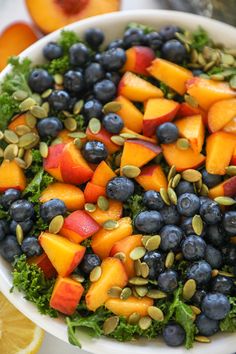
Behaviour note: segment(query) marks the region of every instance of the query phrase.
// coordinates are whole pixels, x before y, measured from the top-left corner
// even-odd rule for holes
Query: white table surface
[[[7,25],[13,21],[25,20],[30,22],[30,18],[24,5],[24,0],[0,0],[0,31]],[[67,344],[59,340],[47,333],[45,333],[45,338],[42,346],[38,354],[85,354],[88,353],[78,348]],[[122,9],[124,10],[148,8],[158,8],[158,0],[122,0]]]

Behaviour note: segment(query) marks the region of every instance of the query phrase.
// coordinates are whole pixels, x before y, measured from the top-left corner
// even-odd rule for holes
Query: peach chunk
[[[149,166],[145,166],[138,177],[136,177],[136,181],[141,185],[144,190],[155,190],[159,192],[161,188],[167,188],[167,179],[160,165],[151,165]]]
[[[185,84],[188,79],[192,78],[192,72],[178,65],[168,61],[160,58],[156,58],[152,63],[152,64],[148,70],[151,75],[157,79],[163,82],[168,86],[177,92],[181,95],[182,95],[186,92],[186,88]]]
[[[121,79],[118,88],[118,94],[123,96],[133,101],[143,102],[149,99],[150,98],[163,97],[163,92],[157,87],[153,85],[147,81],[134,74],[130,72],[126,72]]]
[[[105,303],[105,307],[110,311],[116,315],[119,316],[129,317],[130,315],[134,313],[138,313],[141,317],[147,316],[148,314],[148,310],[149,306],[152,306],[154,302],[153,299],[147,298],[149,297],[137,298],[133,296],[130,296],[127,300],[122,300],[118,298],[112,298],[108,299]]]
[[[234,134],[236,134],[236,117],[234,117],[228,124],[223,127],[223,131]]]
[[[236,117],[236,98],[231,99],[223,100],[222,100],[215,103],[211,106],[208,112],[208,125],[209,129],[211,132],[215,132],[223,129],[227,124],[231,122],[234,117]]]
[[[231,164],[234,165],[236,165],[236,146],[235,146],[231,160]]]
[[[82,260],[85,252],[86,248],[80,245],[74,243],[63,237],[59,235],[52,234],[47,232],[42,232],[39,237],[39,242],[52,264],[60,276],[64,277],[69,276]]]
[[[95,234],[92,238],[91,246],[94,252],[95,253],[102,259],[103,259],[109,256],[110,252],[111,249],[115,242],[116,242],[132,234],[133,230],[132,225],[132,221],[129,217],[125,217],[119,220],[118,221],[119,225],[116,229],[110,230],[106,230],[103,228]]]
[[[3,160],[3,161],[0,166],[0,192],[3,192],[8,189],[11,188],[17,189],[22,191],[25,189],[26,185],[26,179],[25,175],[23,171],[14,160],[11,161],[7,160]]]
[[[201,152],[204,141],[205,135],[205,128],[203,122],[202,116],[200,115],[195,115],[193,116],[185,117],[175,121],[175,123],[179,130],[180,136],[189,140],[190,143],[192,148],[195,152]]]
[[[85,298],[87,307],[90,311],[96,311],[96,309],[105,304],[105,303],[109,298],[108,291],[111,287],[118,286],[122,288],[127,284],[128,278],[124,267],[122,263],[119,259],[115,258],[107,257],[109,258],[104,259],[101,265],[102,273],[100,278],[96,281],[91,284],[89,288]]]
[[[91,180],[92,183],[98,186],[105,187],[106,187],[107,184],[109,180],[115,177],[116,177],[116,175],[115,173],[108,164],[104,161],[102,161],[96,168],[94,172],[93,176]]]
[[[234,197],[236,194],[236,176],[234,176],[226,180],[218,185],[214,187],[209,190],[209,197],[213,199],[220,196]]]
[[[96,210],[94,212],[90,213],[91,217],[99,224],[101,225],[108,220],[118,220],[120,219],[122,215],[123,205],[122,203],[115,200],[109,200],[109,206],[108,210],[105,211],[98,208],[96,208]]]
[[[116,113],[123,119],[125,127],[132,130],[137,133],[139,133],[142,131],[143,123],[143,115],[141,111],[129,100],[126,98],[122,96],[118,96],[116,99],[117,103],[118,102],[122,105],[120,110]]]
[[[186,117],[195,115],[199,115],[200,114],[202,116],[205,127],[207,124],[207,115],[205,111],[201,108],[198,106],[199,107],[194,107],[190,105],[186,102],[182,102],[181,104],[180,102],[180,106],[177,117]]]
[[[82,285],[78,282],[68,277],[64,277],[58,276],[55,284],[53,290],[50,300],[50,307],[51,307],[66,315],[70,315],[74,314],[82,296],[84,289]]]
[[[63,181],[60,168],[60,165],[62,153],[66,145],[64,144],[58,144],[56,145],[50,146],[48,150],[48,154],[47,158],[44,159],[43,164],[44,170],[47,172],[57,180],[59,181]]]
[[[153,50],[150,48],[142,46],[134,46],[126,50],[126,62],[122,69],[122,71],[127,72],[125,71],[130,71],[137,74],[145,75],[149,75],[147,69],[151,64],[152,60],[155,58],[155,54]]]
[[[87,138],[89,141],[94,140],[96,140],[104,143],[110,154],[112,154],[120,150],[121,148],[120,146],[114,143],[113,143],[111,139],[112,135],[103,128],[96,134],[92,133],[88,126],[87,128],[86,131]]]
[[[38,256],[34,256],[28,259],[28,263],[37,265],[42,270],[44,274],[47,279],[53,278],[57,275],[57,271],[56,270],[50,261],[46,253],[42,253],[42,254]]]
[[[84,195],[86,203],[97,203],[97,198],[98,200],[99,196],[106,196],[106,191],[105,187],[99,186],[93,183],[89,182],[88,181],[84,190]]]

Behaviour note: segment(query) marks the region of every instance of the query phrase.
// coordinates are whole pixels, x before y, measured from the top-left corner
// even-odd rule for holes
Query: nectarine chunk
[[[152,60],[155,58],[155,54],[153,50],[150,48],[142,46],[134,46],[126,50],[126,62],[122,69],[122,71],[127,72],[125,71],[130,71],[137,74],[145,75],[149,75],[147,69],[151,64]]]
[[[17,189],[22,191],[25,189],[26,185],[26,179],[25,175],[23,171],[17,164],[15,161],[3,160],[2,164],[0,166],[0,192],[3,192],[8,189],[11,188]]]
[[[208,125],[209,129],[211,132],[215,132],[220,130],[229,123],[231,122],[234,117],[236,117],[236,98],[231,99],[223,100],[222,100],[215,103],[211,106],[208,112]]]
[[[89,288],[85,298],[87,307],[91,311],[96,311],[96,309],[105,304],[105,303],[109,298],[108,291],[111,287],[118,286],[122,288],[127,284],[128,278],[123,265],[119,259],[115,258],[109,258],[104,259],[101,265],[102,271],[101,277],[97,281],[92,283]]]
[[[121,149],[122,148],[118,145],[112,142],[111,138],[112,136],[112,134],[111,134],[103,128],[96,134],[92,133],[88,126],[86,130],[87,139],[90,141],[93,140],[99,141],[104,143],[110,154],[113,154]]]
[[[34,264],[38,266],[43,272],[46,278],[49,279],[55,277],[57,274],[56,270],[53,266],[48,257],[46,254],[47,253],[42,253],[42,254],[38,256],[34,256],[28,259],[27,262],[30,264]]]
[[[148,307],[153,305],[154,301],[148,297],[138,298],[132,296],[125,300],[122,300],[118,298],[112,298],[108,299],[105,303],[105,307],[110,311],[116,315],[121,316],[128,317],[132,314],[134,313],[138,313],[141,317],[147,316],[148,314]]]
[[[62,178],[60,167],[61,157],[62,157],[62,153],[66,145],[64,144],[58,144],[56,145],[50,146],[48,149],[48,154],[47,158],[44,159],[43,164],[44,170],[47,172],[57,180],[59,181],[63,181]]]
[[[111,249],[115,242],[116,242],[132,234],[133,230],[132,225],[132,221],[129,217],[125,217],[119,220],[118,219],[119,227],[113,230],[106,230],[103,228],[95,234],[92,238],[91,246],[94,252],[95,253],[102,259],[103,259],[109,256],[110,252]]]
[[[235,146],[231,160],[231,164],[234,165],[236,165],[236,146]]]
[[[217,197],[222,196],[234,197],[236,194],[236,176],[234,176],[226,180],[218,185],[214,187],[209,190],[209,197],[213,199]]]
[[[228,133],[236,134],[236,117],[232,119],[228,124],[223,127],[223,131],[227,132]]]
[[[93,176],[91,180],[92,183],[98,186],[105,187],[111,178],[117,177],[115,173],[108,164],[104,161],[102,161],[96,168],[94,172]]]
[[[136,177],[136,181],[141,185],[144,190],[155,190],[159,192],[161,188],[167,188],[167,179],[160,165],[151,165],[143,168],[140,175]]]
[[[84,195],[86,203],[97,203],[99,196],[106,196],[106,191],[105,187],[99,186],[93,183],[89,182],[88,181],[84,190]]]
[[[175,123],[179,130],[180,136],[189,140],[190,143],[192,148],[195,152],[201,152],[204,141],[205,135],[205,128],[203,122],[202,116],[200,115],[193,115],[195,116],[185,117],[180,119],[176,121],[175,122]]]
[[[99,224],[101,225],[108,220],[118,220],[120,219],[122,215],[123,205],[122,203],[115,200],[109,200],[109,206],[108,210],[104,211],[97,207],[95,211],[91,213],[90,214],[93,219]]]
[[[186,117],[195,115],[199,115],[200,114],[202,116],[204,125],[206,126],[207,124],[207,115],[205,111],[201,108],[198,106],[199,107],[194,107],[190,105],[186,102],[182,102],[181,104],[180,102],[180,107],[178,112],[177,117]]]
[[[122,106],[120,110],[116,113],[123,119],[125,127],[132,130],[137,133],[139,133],[142,131],[143,123],[143,114],[138,109],[131,101],[126,98],[122,96],[117,96],[116,101],[120,103]]]

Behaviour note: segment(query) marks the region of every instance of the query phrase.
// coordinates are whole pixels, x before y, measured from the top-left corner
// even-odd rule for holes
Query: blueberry
[[[178,276],[176,271],[170,270],[166,270],[158,276],[158,287],[164,292],[169,293],[173,293],[176,289],[178,286]]]
[[[85,274],[89,274],[96,266],[100,266],[101,262],[100,257],[95,254],[85,254],[85,255],[81,264],[80,263],[80,268]]]
[[[160,248],[164,251],[176,250],[180,244],[183,237],[183,231],[178,227],[174,225],[167,225],[163,227],[160,232],[161,240]]]
[[[225,318],[229,312],[230,310],[230,303],[228,299],[224,294],[218,293],[208,293],[203,300],[201,308],[204,314],[209,318],[215,320],[221,320]]]
[[[110,80],[105,79],[101,81],[100,81],[94,85],[94,94],[96,98],[97,99],[103,103],[105,103],[110,101],[115,98],[116,92],[116,87],[114,83]]]
[[[76,66],[82,66],[86,64],[88,62],[89,58],[89,49],[82,43],[76,43],[71,46],[69,50],[69,60],[71,65]]]
[[[19,245],[15,236],[11,235],[7,235],[0,243],[0,254],[3,258],[9,262],[13,262],[16,256],[20,256],[22,253],[21,247]]]
[[[142,45],[144,41],[145,38],[143,30],[138,28],[130,28],[126,30],[124,34],[123,41],[125,48],[128,48],[133,46]]]
[[[221,248],[221,251],[223,256],[223,260],[226,265],[234,266],[236,263],[236,245],[232,244],[227,244]]]
[[[107,71],[117,71],[121,69],[124,65],[126,61],[126,54],[124,49],[120,48],[111,48],[101,54],[100,63],[104,68]]]
[[[48,99],[51,109],[57,112],[65,110],[67,110],[69,105],[70,97],[68,93],[66,91],[62,90],[56,90],[52,92]]]
[[[90,28],[86,30],[84,34],[84,38],[88,45],[93,49],[97,49],[103,42],[105,37],[103,32],[101,29],[97,28]]]
[[[223,260],[222,255],[220,251],[211,245],[207,245],[205,252],[205,260],[212,266],[210,267],[218,269],[222,266]]]
[[[39,134],[41,138],[46,138],[50,137],[54,138],[57,137],[61,130],[63,130],[63,125],[60,119],[59,119],[55,117],[47,117],[49,118],[45,118],[38,120],[37,129]]]
[[[94,99],[89,99],[91,100],[86,101],[83,108],[83,112],[82,113],[84,114],[85,118],[87,121],[94,117],[99,118],[100,118],[102,114],[102,110],[103,106],[102,105],[98,100]]]
[[[176,193],[178,197],[183,194],[186,193],[195,193],[194,191],[194,187],[192,183],[185,181],[180,181],[175,190]]]
[[[204,196],[200,196],[199,198],[200,202],[200,206],[201,206],[205,203],[210,201],[212,199],[208,199],[210,198]]]
[[[204,240],[202,238],[195,235],[190,235],[183,241],[182,246],[182,251],[184,258],[190,261],[195,261],[204,258],[206,248],[206,244]]]
[[[191,299],[192,303],[197,306],[199,307],[199,305],[200,307],[203,300],[206,295],[206,291],[203,289],[198,289],[195,293]]]
[[[146,35],[146,41],[149,47],[153,49],[155,51],[161,48],[162,44],[163,44],[162,39],[159,33],[157,32],[151,32]]]
[[[21,247],[22,250],[24,254],[28,257],[38,256],[42,253],[42,249],[39,243],[37,238],[35,237],[25,237],[23,241]]]
[[[46,59],[50,61],[54,59],[56,59],[60,58],[63,54],[63,49],[58,43],[52,42],[50,42],[46,44],[43,49],[43,54]]]
[[[109,181],[106,187],[106,193],[108,198],[124,202],[134,193],[134,184],[132,180],[125,177],[115,177]]]
[[[199,211],[200,215],[205,222],[210,225],[215,224],[216,224],[221,221],[221,216],[222,218],[221,211],[219,205],[215,202],[209,199],[209,201],[204,202],[201,206]],[[235,214],[236,216],[236,213]]]
[[[164,206],[165,205],[161,197],[160,193],[154,190],[149,190],[145,192],[143,196],[143,203],[148,209],[153,210],[161,210]]]
[[[82,149],[82,154],[87,162],[97,164],[104,160],[108,157],[108,151],[104,143],[99,141],[97,141],[93,140],[95,141],[89,141],[85,143]]]
[[[70,70],[64,74],[64,89],[74,94],[80,93],[83,90],[84,86],[84,79],[83,75],[80,71]]]
[[[6,236],[9,231],[9,229],[8,224],[6,220],[0,220],[0,241],[2,241]]]
[[[206,235],[208,242],[210,242],[213,246],[218,247],[222,246],[224,244],[226,237],[225,232],[221,224],[216,224],[214,225],[209,225],[206,230]]]
[[[65,204],[62,200],[55,198],[43,203],[40,207],[40,215],[44,222],[49,223],[55,216],[60,215],[65,215],[67,210]]]
[[[222,176],[220,175],[215,174],[211,174],[206,171],[206,169],[204,169],[201,171],[202,175],[203,183],[207,185],[209,189],[221,183],[222,181]]]
[[[112,41],[111,41],[108,46],[107,49],[118,48],[123,48],[124,46],[123,40],[121,39],[117,39]]]
[[[180,226],[183,231],[185,234],[187,236],[195,234],[192,224],[193,217],[187,217],[185,218],[184,218]],[[204,222],[203,224],[203,230],[201,234],[198,236],[204,237],[206,233],[206,226]]]
[[[179,224],[180,220],[180,216],[175,205],[171,205],[169,206],[164,206],[161,210],[160,212],[164,221],[164,223],[168,225]]]
[[[143,257],[143,261],[148,265],[149,269],[149,275],[148,277],[153,280],[157,279],[158,275],[164,271],[164,260],[162,254],[157,251],[148,251],[150,252],[146,252],[145,256]]]
[[[156,135],[160,143],[167,144],[173,143],[174,142],[178,139],[179,135],[179,131],[176,125],[172,123],[168,122],[161,124],[158,128],[157,126]]]
[[[28,80],[28,83],[33,92],[39,93],[40,94],[44,92],[46,90],[53,87],[54,81],[52,76],[46,70],[42,69],[35,69],[30,72]]]
[[[91,87],[97,82],[103,79],[105,75],[105,72],[101,65],[99,63],[93,62],[94,63],[90,63],[86,68],[84,73],[84,77],[85,83],[87,87]]]
[[[141,212],[135,217],[134,224],[136,229],[140,232],[146,234],[154,234],[158,232],[161,228],[163,225],[163,220],[160,213],[157,211],[152,210],[150,211],[145,211]]]
[[[198,285],[201,285],[206,284],[210,281],[211,277],[211,273],[212,269],[210,265],[206,261],[202,260],[199,261],[194,263],[188,267],[187,272],[187,278],[190,279],[194,279]]]
[[[28,234],[32,228],[33,226],[33,221],[31,219],[27,219],[27,220],[21,222],[17,222],[14,220],[13,219],[10,223],[10,230],[11,234],[16,235],[16,228],[18,224],[20,225],[23,231],[24,235]]]
[[[223,223],[224,229],[231,235],[235,235],[236,233],[236,211],[227,211],[224,216]]]
[[[225,295],[232,295],[234,288],[234,283],[232,279],[224,276],[219,275],[212,279],[211,284],[211,291],[214,293],[221,293]]]
[[[191,69],[193,76],[197,76],[197,77],[202,75],[204,72],[202,70],[198,69],[193,69],[192,71]]]
[[[9,189],[7,189],[2,195],[1,199],[1,203],[4,209],[7,210],[8,210],[11,204],[15,201],[21,198],[21,192],[18,190],[11,188]]]
[[[166,344],[171,347],[177,347],[182,345],[185,341],[186,334],[184,330],[179,324],[175,323],[170,323],[165,326],[163,330],[163,338]]]
[[[121,130],[122,130],[124,126],[124,122],[123,120],[118,114],[114,113],[109,113],[105,115],[102,122],[104,127],[109,133],[114,134],[119,134]]]
[[[34,213],[34,211],[33,204],[27,200],[21,199],[12,203],[9,210],[11,218],[17,222],[22,222],[33,217]]]
[[[208,318],[205,314],[199,314],[201,315],[197,316],[196,323],[196,325],[200,335],[207,336],[211,336],[219,331],[219,321]]]
[[[105,76],[108,80],[112,81],[116,86],[118,85],[121,78],[119,73],[117,72],[107,72]]]
[[[181,64],[187,56],[187,52],[185,46],[179,40],[173,39],[164,43],[164,44],[161,49],[161,53],[162,57],[169,61],[179,64]]]
[[[170,25],[162,27],[161,28],[159,32],[159,33],[163,41],[167,41],[175,38],[176,36],[176,32],[181,32],[181,29],[178,27],[174,25]]]
[[[180,214],[184,216],[193,216],[198,213],[200,205],[199,197],[192,193],[184,193],[178,198],[177,205],[177,209],[179,213]]]

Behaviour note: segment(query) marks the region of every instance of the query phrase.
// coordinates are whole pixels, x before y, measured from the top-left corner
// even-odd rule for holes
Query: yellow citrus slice
[[[0,354],[33,354],[37,353],[41,346],[44,334],[44,331],[27,318],[21,313],[5,298],[0,291]]]

